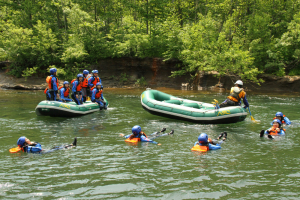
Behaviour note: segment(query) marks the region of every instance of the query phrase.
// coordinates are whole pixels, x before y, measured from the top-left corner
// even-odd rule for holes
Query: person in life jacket
[[[197,145],[201,147],[199,148],[203,150],[203,151],[214,150],[221,149],[221,145],[227,138],[227,132],[222,132],[217,139],[217,140],[222,138],[223,136],[223,139],[219,142],[215,140],[209,139],[206,133],[201,133],[198,137],[198,141],[194,143],[194,147],[193,148],[197,147]]]
[[[88,78],[89,72],[88,70],[84,70],[83,73],[82,89],[83,102],[86,102],[87,97],[90,96],[90,88],[88,84]]]
[[[130,134],[125,136],[124,134],[120,134],[121,137],[129,138],[130,140],[134,138],[138,138],[140,140],[138,141],[145,142],[149,142],[155,144],[160,145],[160,144],[154,141],[149,139],[145,133],[143,132],[142,131],[140,126],[137,125],[132,128],[132,134]]]
[[[38,153],[42,151],[42,147],[41,144],[33,142],[32,142],[27,138],[24,136],[23,136],[19,138],[17,142],[18,147],[20,147],[23,152],[30,153]]]
[[[71,147],[76,147],[77,143],[77,139],[75,136],[73,143],[65,145],[60,146],[56,146],[49,150],[43,150],[41,144],[40,144],[36,142],[32,142],[27,138],[24,136],[23,136],[19,138],[17,142],[18,148],[19,149],[13,148],[13,151],[10,150],[11,153],[16,153],[21,150],[22,151],[28,153],[49,153],[55,151],[55,150],[73,148]]]
[[[98,70],[93,70],[92,73],[93,74],[88,80],[88,84],[91,89],[92,90],[93,90],[97,83],[100,82],[102,86],[102,82],[100,78],[99,76],[98,78]]]
[[[59,98],[58,89],[59,81],[58,83],[58,78],[56,76],[57,69],[56,68],[52,68],[51,67],[50,72],[51,75],[46,78],[46,81],[48,85],[48,89],[47,87],[44,92],[46,95],[47,100],[50,100],[55,101]]]
[[[276,119],[280,120],[282,123],[282,125],[290,125],[291,123],[291,122],[285,115],[284,116],[282,112],[278,112],[275,114],[275,118],[274,116],[273,120]],[[272,126],[272,123],[271,124]]]
[[[272,127],[265,131],[263,129],[260,134],[260,137],[263,137],[264,133],[265,134],[273,136],[275,135],[276,136],[281,136],[285,135],[285,129],[281,128],[282,122],[278,119],[274,119],[272,123],[273,124]]]
[[[71,94],[72,99],[76,102],[77,105],[81,105],[82,103],[82,93],[81,91],[82,87],[82,83],[83,75],[78,73],[77,78],[72,84],[73,84],[72,89],[72,96]]]
[[[69,84],[69,83],[70,82],[66,81],[62,84],[64,85],[59,88],[60,94],[60,100],[63,102],[69,102],[73,101],[73,100],[69,98],[70,89]]]
[[[103,93],[103,87],[100,82],[98,82],[95,89],[93,89],[92,94],[91,101],[96,103],[99,104],[100,110],[105,109],[107,109],[107,106],[105,100],[104,102]]]
[[[246,97],[246,93],[244,91],[243,86],[243,82],[240,80],[239,80],[235,82],[235,86],[231,88],[230,94],[225,101],[220,104],[219,106],[220,108],[224,107],[233,106],[237,106],[241,105],[240,102],[242,98],[245,106],[243,107],[245,108],[249,107],[249,104]]]

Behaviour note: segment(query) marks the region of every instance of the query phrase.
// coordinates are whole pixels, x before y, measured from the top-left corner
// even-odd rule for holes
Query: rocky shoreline
[[[216,72],[200,73],[197,78],[191,81],[190,75],[172,78],[170,76],[172,72],[178,70],[177,66],[181,62],[177,60],[165,61],[160,58],[146,58],[142,59],[134,58],[113,58],[100,60],[97,65],[91,65],[87,70],[97,69],[102,80],[103,86],[106,88],[144,88],[149,87],[154,88],[161,87],[190,90],[216,90],[220,91],[230,89],[235,81],[240,78],[237,75],[218,77]],[[274,75],[262,74],[258,77],[265,81],[259,85],[248,81],[244,82],[244,88],[248,91],[267,91],[300,92],[300,76],[290,76],[278,77]],[[46,77],[28,77],[26,81],[25,78],[16,78],[5,73],[5,71],[0,71],[0,88],[23,90],[44,90],[47,86],[45,81]],[[139,80],[143,80],[142,84],[140,84]],[[60,80],[61,85],[64,80]]]

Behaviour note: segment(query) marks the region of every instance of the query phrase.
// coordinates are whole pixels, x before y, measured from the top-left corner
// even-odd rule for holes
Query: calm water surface
[[[143,90],[117,89],[105,89],[105,96],[111,105],[108,110],[76,118],[55,118],[35,115],[35,107],[44,97],[44,93],[40,91],[30,91],[0,90],[0,103],[1,107],[0,120],[2,133],[0,137],[0,198],[7,199],[146,199],[253,199],[300,199],[300,155],[299,121],[300,111],[300,99],[298,94],[266,94],[248,93],[248,98],[254,118],[262,122],[253,124],[248,115],[245,121],[235,124],[213,125],[205,125],[197,124],[155,116],[143,110],[140,103],[140,95]],[[44,149],[50,149],[52,146],[71,143],[74,137],[78,137],[78,148],[58,151],[42,155],[24,154],[11,154],[7,151],[16,145],[16,141],[21,135],[41,143]],[[125,144],[124,139],[117,136],[121,133],[129,134],[133,125],[140,125],[145,132],[149,134],[166,127],[168,131],[175,129],[175,135],[157,138],[156,141],[162,144],[161,146],[144,143],[136,145]],[[258,136],[261,129],[269,128],[273,117],[278,110],[284,112],[294,124],[287,129],[287,136],[276,140],[269,140]],[[222,144],[222,149],[201,154],[190,151],[199,134],[205,131],[211,138],[215,138],[225,129],[228,133],[228,140]],[[185,91],[166,89],[160,90],[184,98],[209,102],[216,98],[220,101],[226,99],[226,93]]]

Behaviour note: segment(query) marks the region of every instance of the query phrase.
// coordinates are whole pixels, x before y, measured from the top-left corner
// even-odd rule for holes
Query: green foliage
[[[34,67],[32,68],[28,68],[25,70],[23,72],[22,76],[25,77],[25,81],[27,81],[27,77],[29,77],[36,73],[38,68],[39,67]]]
[[[70,82],[72,80],[78,76],[76,75],[82,73],[83,69],[82,68],[78,68],[74,66],[66,68],[59,68],[54,65],[48,67],[47,71],[48,73],[51,68],[56,68],[57,70],[57,76],[59,80],[66,80]]]
[[[128,75],[125,73],[121,73],[120,77],[119,78],[119,83],[122,84],[123,84],[128,81]]]
[[[147,86],[148,83],[147,82],[144,77],[139,78],[141,79],[137,79],[137,82],[136,80],[135,85],[140,86],[138,87],[143,87]]]

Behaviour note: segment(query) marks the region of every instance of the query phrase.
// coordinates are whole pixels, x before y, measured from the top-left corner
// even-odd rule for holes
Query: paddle
[[[214,105],[215,109],[219,109],[220,108],[218,104],[218,100],[214,99],[214,102],[210,102]]]
[[[12,148],[8,151],[11,153],[16,153],[22,150],[21,149],[20,147],[14,147],[16,148]]]
[[[248,108],[251,118],[252,121],[257,122],[252,115],[249,107]]]

